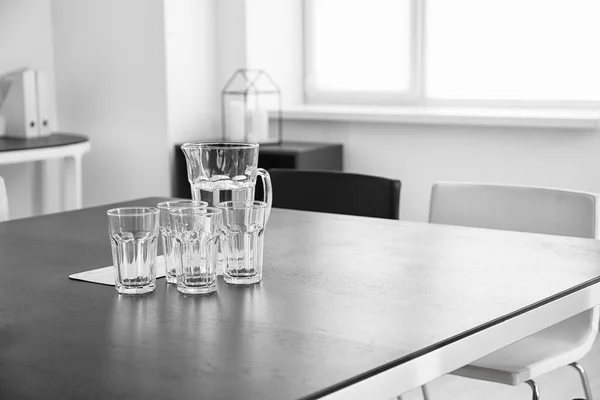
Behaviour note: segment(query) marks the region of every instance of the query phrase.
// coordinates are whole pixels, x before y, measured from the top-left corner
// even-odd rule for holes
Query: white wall
[[[169,146],[169,154],[171,158],[171,167],[174,172],[173,159],[176,144],[185,142],[216,139],[220,139],[220,88],[217,83],[217,48],[216,43],[217,27],[216,20],[217,0],[172,0],[164,2],[165,18],[166,69]]]
[[[51,98],[54,98],[55,89],[54,74],[54,64],[51,15],[51,0],[26,1],[20,0],[0,0],[0,75],[18,68],[25,67],[45,71],[48,76]],[[0,174],[5,180],[7,185],[10,211],[10,218],[19,218],[29,216],[37,212],[32,207],[31,197],[33,192],[32,187],[36,184],[35,169],[32,163],[0,166]],[[51,211],[58,207],[60,191],[50,188],[49,194]],[[56,169],[56,162],[49,162],[50,176]]]
[[[303,99],[302,86],[303,72],[302,41],[302,2],[295,0],[246,0],[246,31],[245,35],[247,52],[246,67],[265,70],[281,88],[283,105],[296,105],[302,103]]]
[[[589,132],[533,129],[410,125],[363,123],[284,121],[284,138],[288,140],[322,141],[344,143],[344,167],[345,171],[385,176],[402,180],[400,218],[404,220],[427,221],[431,185],[438,180],[472,181],[551,186],[600,193],[600,134],[596,131]]]
[[[283,94],[282,99],[285,105],[296,105],[302,102],[302,32],[301,28],[302,2],[295,0],[219,0],[216,10],[217,18],[217,55],[218,71],[217,80],[220,90],[236,70],[240,68],[262,69],[269,73],[273,79],[280,87]]]
[[[219,88],[223,88],[226,83],[237,68],[245,68],[247,64],[246,53],[247,55],[246,36],[246,0],[218,0],[216,9],[217,35],[216,41],[217,45],[217,64],[218,68],[217,83]]]
[[[216,19],[216,0],[171,0],[165,2],[165,29],[167,80],[168,117],[170,136],[173,142],[219,137],[219,113],[220,89],[216,81],[217,72]]]
[[[53,31],[56,66],[57,105],[60,130],[85,134],[91,138],[92,150],[83,158],[83,205],[89,206],[149,196],[165,196],[169,194],[169,170],[168,149],[169,145],[167,111],[164,22],[163,0],[54,0],[52,4]]]

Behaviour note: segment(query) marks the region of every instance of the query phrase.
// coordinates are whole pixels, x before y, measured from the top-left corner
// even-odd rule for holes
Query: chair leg
[[[575,369],[576,369],[580,376],[586,400],[593,400],[591,389],[586,371],[585,370],[579,363],[575,362],[568,364]]]
[[[429,394],[428,391],[427,387],[425,384],[421,386],[422,393],[423,397],[424,400],[430,400]]]
[[[532,380],[528,380],[524,382],[526,383],[531,387],[532,391],[532,400],[539,400],[540,398],[540,394],[539,389],[536,383]]]
[[[423,395],[423,399],[426,400],[430,400],[428,392],[426,385],[422,385],[421,388],[422,393]],[[396,400],[403,400],[403,396],[401,395],[400,395],[396,397]]]

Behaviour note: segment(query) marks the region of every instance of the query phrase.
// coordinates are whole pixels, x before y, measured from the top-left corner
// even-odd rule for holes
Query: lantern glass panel
[[[236,71],[222,91],[222,133],[224,141],[263,143],[280,143],[282,135],[281,110],[281,94],[278,87],[266,72],[259,70],[241,70]]]

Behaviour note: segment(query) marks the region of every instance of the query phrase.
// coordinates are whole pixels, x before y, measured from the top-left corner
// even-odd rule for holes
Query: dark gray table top
[[[600,271],[600,245],[598,241],[313,213],[273,209],[265,237],[265,269],[263,282],[253,287],[232,287],[219,280],[218,293],[209,297],[182,296],[161,278],[155,293],[142,297],[118,296],[112,287],[70,280],[69,274],[111,264],[105,211],[113,205],[0,223],[0,399],[93,399],[116,398],[139,399],[314,399],[410,359],[450,344],[479,330],[488,329],[532,305],[597,282]],[[149,198],[124,204],[154,205],[161,199]]]
[[[47,147],[52,147],[70,145],[88,141],[89,140],[86,136],[82,135],[66,133],[61,133],[57,132],[45,137],[41,137],[25,139],[5,137],[0,137],[0,152],[23,150],[28,150]]]

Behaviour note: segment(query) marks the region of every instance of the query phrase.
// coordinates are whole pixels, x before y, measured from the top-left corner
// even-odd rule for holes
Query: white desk
[[[30,162],[36,162],[36,175],[41,176],[45,175],[46,166],[45,161],[55,159],[62,159],[61,173],[62,177],[62,210],[80,209],[82,205],[82,156],[91,149],[89,140],[86,136],[62,133],[55,133],[49,136],[29,139],[20,139],[0,137],[0,165]],[[47,188],[49,183],[45,181],[36,182],[33,203],[39,213],[45,212],[47,201]]]

